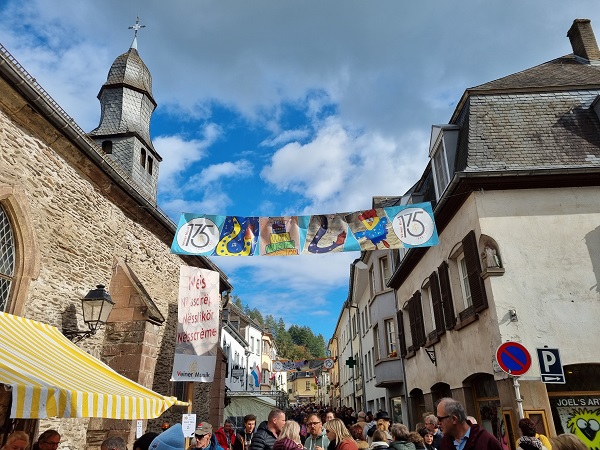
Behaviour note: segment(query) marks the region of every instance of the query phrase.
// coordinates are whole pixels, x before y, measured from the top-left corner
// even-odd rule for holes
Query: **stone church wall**
[[[79,329],[83,329],[80,299],[99,283],[109,286],[115,270],[115,258],[121,258],[132,269],[166,320],[163,326],[155,326],[153,330],[160,350],[152,383],[149,387],[169,395],[175,324],[176,320],[179,266],[185,262],[178,256],[171,254],[168,243],[153,232],[148,213],[141,207],[133,213],[127,212],[109,198],[108,193],[116,189],[109,178],[95,168],[99,175],[90,180],[79,167],[91,164],[81,151],[46,123],[48,133],[40,133],[39,119],[35,112],[20,114],[15,120],[6,99],[0,99],[0,187],[19,193],[21,213],[28,217],[12,217],[14,222],[30,220],[35,240],[21,243],[26,248],[34,246],[39,265],[39,275],[32,280],[24,298],[20,315],[54,325],[61,329],[64,323],[73,320],[75,310],[79,321]],[[40,421],[40,431],[51,427],[63,434],[61,448],[65,450],[84,448],[88,419],[53,419]],[[104,329],[94,336],[79,343],[80,347],[100,358],[105,340]],[[209,403],[207,386],[198,386],[196,392],[206,397],[196,402],[199,416],[206,416],[205,405]],[[38,122],[35,127],[29,128],[28,117]]]

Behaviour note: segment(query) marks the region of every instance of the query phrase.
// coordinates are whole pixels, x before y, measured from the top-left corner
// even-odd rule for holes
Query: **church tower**
[[[140,26],[138,17],[135,26],[131,27],[135,32],[133,41],[129,50],[116,58],[109,71],[106,83],[102,86],[98,95],[101,105],[101,116],[99,126],[89,133],[90,137],[102,147],[103,151],[121,166],[151,200],[156,201],[159,163],[163,160],[153,147],[150,136],[150,118],[157,105],[152,95],[152,80],[150,72],[140,57],[137,50],[137,31],[145,26]]]

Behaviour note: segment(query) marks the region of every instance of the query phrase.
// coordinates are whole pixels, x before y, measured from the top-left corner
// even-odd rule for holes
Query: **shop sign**
[[[564,432],[575,434],[578,437],[585,443],[588,448],[600,448],[600,396],[574,396],[572,397],[551,397],[550,402],[557,412]]]

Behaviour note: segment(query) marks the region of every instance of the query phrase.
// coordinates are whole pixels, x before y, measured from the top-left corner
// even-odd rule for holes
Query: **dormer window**
[[[439,199],[446,188],[450,181],[446,154],[444,150],[443,144],[441,140],[433,156],[433,170],[435,177],[435,186],[437,195],[435,196]]]
[[[457,151],[458,135],[460,128],[456,125],[433,125],[432,129],[430,145],[430,157],[432,160],[432,166],[436,195],[437,200],[441,197],[448,185],[454,173],[454,165]]]

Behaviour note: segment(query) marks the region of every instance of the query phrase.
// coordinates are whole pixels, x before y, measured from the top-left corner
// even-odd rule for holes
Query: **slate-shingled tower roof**
[[[137,48],[137,38],[135,38],[130,49],[116,58],[109,71],[106,83],[102,86],[98,95],[101,105],[100,125],[89,134],[102,148],[108,154],[126,170],[151,199],[156,199],[158,178],[158,164],[162,159],[153,146],[150,136],[150,118],[157,105],[152,95],[152,78],[150,72],[139,55]]]

